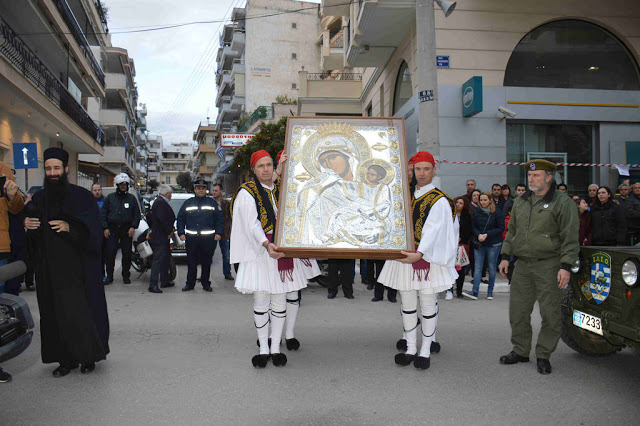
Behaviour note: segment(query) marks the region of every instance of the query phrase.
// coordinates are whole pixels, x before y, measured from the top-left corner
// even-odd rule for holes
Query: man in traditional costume
[[[101,250],[103,235],[98,208],[92,193],[67,181],[69,153],[59,148],[48,148],[43,153],[45,172],[44,189],[35,193],[32,200],[25,208],[25,227],[27,231],[27,246],[34,263],[38,304],[40,313],[41,348],[42,362],[47,363],[59,362],[60,366],[53,371],[54,377],[63,377],[80,364],[82,373],[89,373],[95,369],[95,362],[105,359],[109,351],[108,341],[109,325],[102,275]]]
[[[232,202],[231,211],[233,218],[231,234],[231,263],[239,263],[235,284],[236,289],[243,293],[254,293],[254,323],[258,334],[259,354],[252,358],[253,367],[264,368],[271,357],[274,366],[284,366],[287,362],[287,357],[279,351],[287,310],[287,293],[296,293],[307,285],[307,273],[304,266],[312,267],[311,262],[299,259],[284,258],[273,242],[277,213],[278,187],[273,184],[273,160],[266,151],[260,150],[251,155],[250,164],[254,174],[254,180],[242,184]]]
[[[437,294],[451,288],[458,275],[455,269],[455,262],[457,251],[459,226],[457,218],[455,204],[449,196],[435,187],[432,183],[436,170],[434,158],[429,152],[420,151],[412,159],[416,186],[412,196],[412,205],[415,252],[401,252],[405,257],[396,261],[387,261],[377,281],[388,287],[396,289],[400,292],[403,324],[406,342],[406,350],[394,356],[396,364],[407,367],[412,361],[417,369],[427,369],[430,365],[430,356],[432,345],[435,341],[438,309],[437,302]],[[417,312],[418,293],[422,317],[422,344],[419,354],[417,350],[417,328],[420,323]]]

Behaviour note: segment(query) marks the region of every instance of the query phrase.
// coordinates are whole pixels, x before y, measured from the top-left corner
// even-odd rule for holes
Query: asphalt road
[[[432,356],[431,369],[424,371],[394,365],[395,341],[401,337],[400,306],[386,301],[371,303],[372,293],[356,279],[355,300],[326,298],[326,290],[312,283],[304,292],[296,331],[302,346],[298,352],[286,352],[290,362],[284,367],[252,368],[250,358],[257,352],[252,310],[252,297],[235,292],[232,282],[221,279],[220,253],[215,253],[213,293],[206,293],[199,287],[188,293],[181,293],[187,265],[179,265],[178,285],[160,295],[147,293],[148,273],[125,286],[119,276],[107,289],[111,329],[111,354],[88,376],[76,370],[64,378],[54,379],[51,374],[56,365],[41,364],[38,328],[32,345],[24,354],[1,365],[15,378],[10,384],[0,384],[0,425],[134,424],[265,424],[304,425],[329,424],[533,424],[572,424],[581,425],[636,424],[640,415],[637,392],[640,375],[640,358],[628,349],[607,358],[591,358],[578,355],[561,342],[552,358],[553,374],[544,377],[536,372],[535,362],[510,366],[499,365],[498,357],[510,351],[508,317],[508,288],[502,284],[493,301],[441,300],[437,336],[443,351]],[[24,292],[35,318],[39,320],[35,293]],[[534,325],[540,321],[536,312]]]

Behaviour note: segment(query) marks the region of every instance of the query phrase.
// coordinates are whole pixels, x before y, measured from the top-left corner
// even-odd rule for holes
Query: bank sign
[[[237,147],[245,145],[251,138],[255,136],[255,133],[221,133],[220,136],[220,147]]]
[[[462,85],[462,101],[463,117],[471,117],[477,114],[483,110],[482,76],[474,76]]]

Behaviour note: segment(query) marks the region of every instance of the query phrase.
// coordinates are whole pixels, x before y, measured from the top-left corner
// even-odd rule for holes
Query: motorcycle
[[[33,331],[35,325],[30,310],[26,301],[20,297],[5,293],[0,293],[0,363],[13,358],[17,356],[26,350],[32,341]],[[22,274],[26,271],[26,265],[21,261],[0,267],[0,279],[6,280]]]
[[[132,245],[132,266],[139,274],[138,278],[144,274],[147,270],[151,269],[153,258],[153,251],[149,242],[150,240],[151,230],[145,220],[143,218],[134,233]],[[174,281],[177,275],[177,270],[174,258],[170,256],[169,263],[169,281]]]

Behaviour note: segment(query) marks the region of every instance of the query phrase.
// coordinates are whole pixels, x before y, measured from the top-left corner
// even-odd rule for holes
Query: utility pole
[[[430,152],[437,161],[440,156],[440,148],[438,118],[438,88],[437,81],[435,31],[434,0],[416,0],[416,29],[417,51],[417,79],[419,95],[419,112],[417,149]]]

